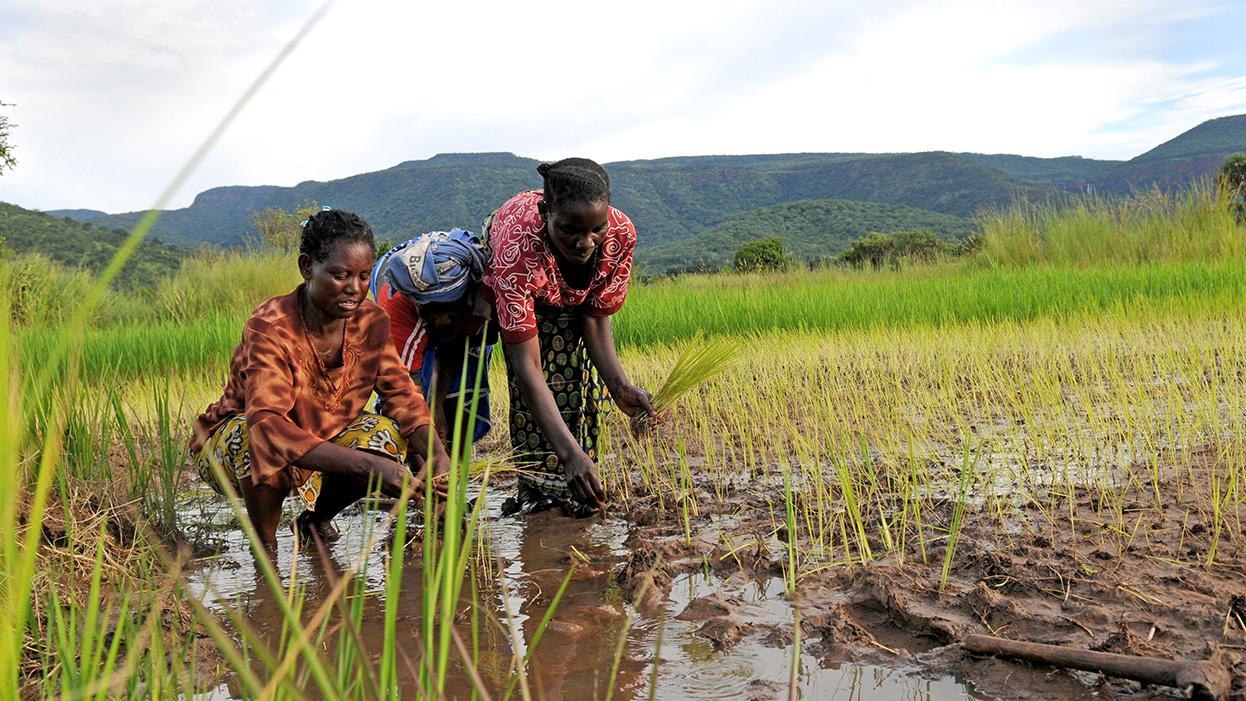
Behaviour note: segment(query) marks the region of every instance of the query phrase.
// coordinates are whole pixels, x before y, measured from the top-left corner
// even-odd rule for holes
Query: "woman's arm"
[[[380,399],[382,413],[396,421],[408,442],[408,461],[421,478],[429,466],[425,465],[431,448],[431,475],[438,476],[448,471],[450,462],[443,443],[429,425],[432,421],[430,411],[418,386],[398,356],[397,351],[389,341],[389,318],[381,313],[375,319],[369,340],[379,354],[379,363],[374,388]]]
[[[450,374],[445,364],[438,355],[434,357],[433,380],[430,389],[431,398],[430,409],[438,437],[443,443],[448,440],[450,427],[448,423],[446,405]],[[412,380],[418,382],[419,378],[413,373]]]
[[[459,400],[448,398],[449,388],[462,379],[464,343],[469,343],[477,339],[469,338],[464,342],[447,344],[439,348],[435,356],[434,374],[435,378],[435,419],[439,436],[450,451],[450,436],[454,435],[455,421],[459,421],[458,433],[454,439],[460,447],[460,454],[465,454],[472,442],[475,427],[467,420],[470,407],[465,404],[462,412],[457,412]],[[471,387],[477,378],[470,376],[466,378],[467,387]],[[465,402],[469,400],[469,395],[464,395]]]
[[[598,477],[596,467],[584,452],[563,421],[552,394],[544,379],[540,355],[539,342],[536,337],[516,343],[504,343],[506,354],[515,373],[524,403],[532,413],[537,424],[565,467],[569,490],[578,501],[600,507],[605,503],[605,494]]]
[[[325,440],[293,463],[300,468],[328,473],[354,477],[371,478],[374,474],[379,481],[382,492],[388,496],[398,498],[402,496],[404,481],[417,495],[422,493],[417,488],[422,481],[421,477],[412,478],[408,469],[396,461],[376,454],[344,447]]]
[[[661,417],[652,407],[650,394],[642,389],[631,384],[619,360],[613,339],[611,320],[609,316],[598,316],[582,315],[582,332],[590,358],[606,386],[612,398],[622,411],[630,417],[646,416],[653,422],[660,421]]]

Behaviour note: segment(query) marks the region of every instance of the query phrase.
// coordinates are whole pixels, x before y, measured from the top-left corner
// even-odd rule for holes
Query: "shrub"
[[[763,239],[746,243],[739,248],[734,259],[734,269],[739,272],[755,272],[786,271],[794,268],[794,259],[789,255],[784,241],[777,237],[768,237]]]
[[[1236,153],[1227,157],[1219,172],[1219,182],[1229,200],[1239,222],[1246,219],[1246,153]]]
[[[251,222],[262,243],[278,251],[287,252],[297,250],[300,243],[301,223],[321,209],[314,201],[308,200],[299,207],[292,211],[271,207],[251,215]]]
[[[896,243],[893,238],[881,233],[875,232],[855,240],[845,252],[840,255],[840,261],[853,267],[862,268],[867,264],[874,269],[880,269],[884,263],[893,260],[896,249]]]

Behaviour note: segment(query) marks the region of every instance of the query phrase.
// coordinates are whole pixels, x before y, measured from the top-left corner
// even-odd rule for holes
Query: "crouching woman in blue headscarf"
[[[454,411],[461,396],[463,408],[459,434],[460,450],[470,454],[470,443],[479,440],[491,430],[488,369],[496,334],[489,326],[490,307],[478,294],[489,253],[478,236],[461,228],[446,232],[431,232],[411,238],[383,254],[372,269],[371,292],[390,318],[391,341],[407,369],[428,400],[436,429],[451,452],[450,435],[455,426]],[[475,418],[470,415],[475,398]]]

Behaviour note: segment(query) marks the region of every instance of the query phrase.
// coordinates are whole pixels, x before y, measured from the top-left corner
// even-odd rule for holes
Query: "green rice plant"
[[[1235,471],[1230,474],[1227,480],[1219,475],[1211,475],[1211,531],[1210,544],[1204,566],[1211,567],[1216,559],[1219,545],[1226,519],[1226,514],[1238,500],[1239,484],[1239,473]]]
[[[402,579],[402,566],[404,559],[406,535],[408,500],[403,498],[399,503],[395,520],[394,541],[397,545],[392,551],[386,578],[385,589],[383,650],[395,650],[398,614],[398,605]],[[382,656],[378,677],[378,687],[384,690],[384,697],[397,698],[401,696],[397,673],[397,655],[387,654]]]
[[[941,591],[945,589],[950,575],[956,548],[960,535],[968,499],[969,491],[973,483],[978,457],[973,448],[972,442],[967,440],[964,448],[960,474],[957,485],[954,509],[949,526],[940,576],[939,587]]]
[[[862,438],[859,443],[866,477],[868,481],[869,494],[873,495],[878,493],[879,483],[873,457],[870,453],[868,443]],[[879,525],[879,531],[885,551],[891,551],[894,547],[891,529],[885,514],[883,502],[879,501],[877,506]]]
[[[653,395],[652,404],[657,411],[663,412],[673,407],[678,398],[728,368],[742,353],[742,348],[738,343],[725,339],[711,339],[707,341],[698,335],[693,337],[661,386]]]
[[[785,517],[787,556],[787,564],[784,569],[787,592],[790,596],[795,592],[798,575],[799,564],[796,545],[798,538],[796,528],[795,510],[791,479],[791,470],[786,465],[783,471],[784,489]]]
[[[842,458],[836,461],[837,472],[839,479],[840,492],[847,521],[853,532],[859,560],[863,564],[874,558],[868,539],[863,513],[857,495],[857,485],[848,462]],[[845,538],[845,548],[848,542]]]
[[[759,279],[754,276],[693,276],[636,287],[615,323],[615,338],[626,347],[647,347],[695,337],[744,336],[767,332],[857,331],[878,328],[906,328],[1046,319],[1066,320],[1080,313],[1097,312],[1119,306],[1186,304],[1193,309],[1231,308],[1246,289],[1246,271],[1236,258],[1089,263],[1079,268],[1055,266],[990,266],[965,263],[898,273],[868,273],[834,270],[793,273]]]
[[[685,536],[685,543],[690,546],[692,541],[692,512],[696,511],[696,497],[692,481],[692,477],[687,458],[686,444],[682,436],[678,442],[677,446],[679,461],[679,488],[680,500]]]
[[[433,479],[425,480],[425,518],[426,530],[423,547],[425,580],[422,633],[424,660],[421,670],[421,686],[429,694],[440,698],[446,695],[445,681],[453,643],[457,641],[460,652],[464,649],[454,629],[458,603],[471,558],[475,536],[485,499],[479,497],[471,509],[467,510],[467,489],[471,448],[456,441],[451,443],[450,468],[445,484],[449,498],[445,501],[442,513],[446,527],[438,539],[438,515],[433,494]],[[479,408],[479,392],[472,392],[471,405],[464,408],[465,394],[459,392],[453,414],[455,418],[450,435],[461,435],[464,423],[473,424]],[[480,387],[484,368],[477,365],[475,377],[467,378],[467,355],[470,349],[465,346],[460,381],[462,386]],[[487,470],[482,476],[482,491],[487,488],[489,476]],[[430,441],[428,460],[431,465],[432,446]],[[473,660],[465,659],[470,668]],[[461,527],[465,519],[467,528]]]
[[[170,537],[177,533],[176,511],[178,489],[187,459],[187,442],[176,435],[170,404],[167,383],[160,382],[153,389],[153,404],[156,412],[155,461],[156,488],[147,492],[147,511],[154,527],[163,534]]]

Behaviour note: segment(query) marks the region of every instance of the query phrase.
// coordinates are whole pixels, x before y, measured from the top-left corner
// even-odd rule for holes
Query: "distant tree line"
[[[868,267],[877,270],[884,268],[896,269],[905,264],[931,263],[940,259],[975,253],[981,240],[973,234],[960,243],[948,241],[927,230],[912,230],[885,234],[875,232],[852,242],[848,249],[833,259],[834,263],[856,268]]]
[[[1219,172],[1219,185],[1227,191],[1228,198],[1234,208],[1239,222],[1246,221],[1246,153],[1236,153],[1227,157]]]
[[[773,236],[742,244],[736,252],[731,269],[737,272],[785,272],[805,264],[813,268],[840,266],[861,269],[897,269],[904,265],[932,263],[940,259],[972,254],[979,250],[981,239],[973,234],[960,243],[947,240],[928,230],[916,229],[889,233],[874,232],[852,241],[846,250],[836,256],[824,257],[802,261],[791,254],[782,238]],[[719,272],[722,267],[701,264],[671,270],[672,274]]]

